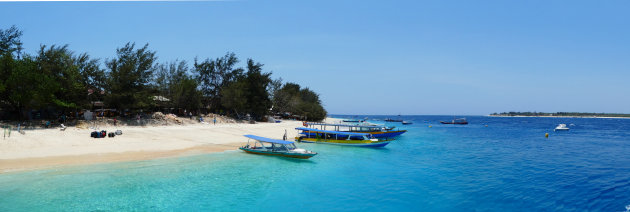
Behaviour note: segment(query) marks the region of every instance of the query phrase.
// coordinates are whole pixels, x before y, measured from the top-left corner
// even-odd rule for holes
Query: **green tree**
[[[224,107],[234,110],[236,113],[242,115],[241,112],[250,114],[255,120],[260,120],[268,113],[272,103],[269,98],[268,87],[271,82],[271,73],[263,73],[262,68],[263,64],[257,63],[250,59],[247,60],[247,73],[240,75],[235,75],[236,81],[228,85],[223,91],[223,96],[221,101]]]
[[[9,54],[17,54],[17,58],[20,58],[21,50],[23,49],[21,39],[20,39],[22,35],[22,31],[20,30],[15,26],[11,26],[9,29],[5,30],[0,29],[0,55]]]
[[[116,50],[116,58],[107,61],[106,65],[109,70],[107,83],[108,93],[107,103],[112,106],[120,109],[124,108],[139,109],[148,108],[153,106],[152,94],[154,93],[150,85],[154,69],[153,65],[156,58],[156,52],[148,50],[148,43],[139,49],[135,49],[135,43],[128,43],[123,47]]]
[[[22,48],[22,43],[20,39],[22,35],[22,31],[13,26],[8,29],[4,30],[0,28],[0,103],[5,109],[11,106],[8,101],[10,91],[7,89],[7,85],[9,77],[17,64],[16,58],[19,58],[19,53]],[[13,54],[17,53],[18,55]]]
[[[282,88],[277,90],[273,97],[274,112],[279,113],[283,113],[287,112],[298,116],[310,121],[316,121],[324,119],[326,117],[327,113],[321,104],[318,94],[308,88],[303,88],[299,85],[294,83],[286,83]]]
[[[201,62],[195,59],[194,67],[194,71],[197,75],[197,79],[204,97],[204,104],[215,111],[221,110],[222,102],[221,103],[222,90],[238,79],[243,73],[243,69],[234,67],[239,61],[235,54],[229,52],[222,57],[217,58],[213,60],[207,59]]]
[[[162,96],[166,97],[170,100],[168,104],[170,107],[181,108],[192,110],[198,109],[201,105],[201,92],[197,89],[198,83],[193,76],[189,75],[188,67],[185,61],[180,62],[176,61],[172,63],[158,65],[155,78],[155,81],[157,89]]]
[[[48,83],[52,89],[48,91],[52,94],[49,98],[50,102],[55,106],[63,108],[71,108],[75,109],[79,107],[78,103],[85,99],[85,86],[82,81],[82,77],[78,67],[75,63],[72,52],[68,50],[67,45],[61,46],[57,46],[53,45],[48,48],[43,44],[40,48],[37,59],[39,69],[42,74],[46,75],[51,79]]]

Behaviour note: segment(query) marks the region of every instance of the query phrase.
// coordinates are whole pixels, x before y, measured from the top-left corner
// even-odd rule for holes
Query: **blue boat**
[[[372,137],[372,135],[368,133],[360,133],[346,132],[323,130],[308,128],[299,127],[295,129],[300,131],[295,139],[299,142],[314,143],[320,143],[338,145],[348,146],[367,147],[383,147],[390,143],[391,139],[384,139],[382,140]]]
[[[347,132],[369,133],[375,138],[380,138],[378,139],[387,138],[394,138],[407,132],[407,130],[393,130],[392,131],[393,127],[388,127],[380,125],[353,125],[339,124],[317,123],[308,122],[304,124],[305,126],[323,130],[325,130],[329,127],[333,129],[334,131]]]

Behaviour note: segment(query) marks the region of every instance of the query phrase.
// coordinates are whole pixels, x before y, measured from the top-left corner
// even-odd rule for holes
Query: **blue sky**
[[[319,93],[327,111],[334,114],[404,114],[485,115],[493,112],[522,111],[630,112],[630,1],[558,1],[554,0],[512,1],[231,1],[173,2],[0,2],[0,28],[6,29],[13,24],[23,30],[26,52],[33,53],[43,44],[69,44],[70,49],[104,59],[113,57],[116,49],[128,42],[149,43],[151,49],[157,51],[160,63],[179,59],[191,62],[195,58],[220,57],[230,50],[242,59],[251,58],[264,64],[265,71],[272,71],[274,76],[309,87]]]

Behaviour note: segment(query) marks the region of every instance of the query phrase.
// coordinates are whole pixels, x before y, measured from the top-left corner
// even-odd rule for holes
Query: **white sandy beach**
[[[255,124],[237,123],[197,124],[163,126],[131,127],[127,126],[123,127],[108,126],[98,129],[112,132],[118,129],[122,130],[123,134],[112,138],[91,138],[90,134],[93,130],[70,127],[63,131],[57,129],[45,129],[27,130],[23,136],[14,130],[10,136],[0,141],[0,173],[6,172],[44,168],[66,165],[73,165],[149,159],[234,150],[248,141],[243,135],[250,134],[279,139],[284,135],[286,128],[288,139],[293,139],[297,133],[294,128],[302,126],[302,121],[283,121],[279,123],[259,123]],[[326,121],[333,122],[334,118]]]

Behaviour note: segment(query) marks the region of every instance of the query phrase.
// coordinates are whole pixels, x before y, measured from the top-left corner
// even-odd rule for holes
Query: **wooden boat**
[[[252,140],[254,140],[252,145],[249,139],[247,145],[239,148],[247,153],[265,155],[287,157],[292,158],[307,159],[317,155],[317,153],[303,149],[297,148],[293,141],[288,141],[272,139],[253,135],[243,135]]]
[[[335,131],[348,132],[367,133],[372,134],[372,137],[380,139],[385,138],[394,138],[408,131],[406,130],[392,130],[396,127],[389,127],[381,125],[356,125],[336,124],[320,123],[306,122],[305,126],[317,129],[318,128],[321,130],[327,130],[327,128],[331,128]]]
[[[440,123],[445,124],[455,124],[464,125],[468,124],[468,123],[465,118],[461,118],[457,119],[454,119],[451,121],[450,122],[440,121]]]
[[[345,119],[341,121],[346,122],[357,122],[355,123],[363,122],[363,120],[349,119]]]
[[[410,125],[414,123],[411,122],[403,121],[402,124],[405,125]]]
[[[372,134],[366,133],[342,132],[338,131],[320,130],[311,128],[306,128],[300,127],[295,130],[299,130],[298,137],[294,138],[299,142],[332,144],[335,145],[351,146],[366,147],[383,147],[390,143],[391,139],[386,139],[380,140],[376,138],[372,137]]]

